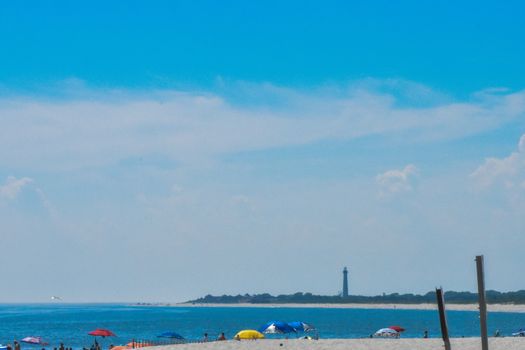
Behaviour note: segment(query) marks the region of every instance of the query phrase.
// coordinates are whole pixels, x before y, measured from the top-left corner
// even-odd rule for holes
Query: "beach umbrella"
[[[379,337],[395,338],[399,337],[399,332],[395,331],[394,329],[388,328],[383,328],[381,329],[380,329],[374,333],[374,336]]]
[[[278,321],[271,321],[263,325],[257,330],[261,333],[272,334],[282,334],[286,333],[297,332],[296,331],[293,327],[288,324],[284,322]]]
[[[175,339],[184,340],[184,337],[183,337],[179,334],[175,332],[173,332],[167,331],[169,332],[165,332],[159,335],[157,335],[157,337],[162,338],[166,338]]]
[[[304,322],[300,321],[292,321],[294,322],[289,322],[288,325],[295,329],[295,331],[307,332],[315,330],[315,327]]]
[[[398,332],[402,332],[406,330],[402,327],[398,326],[389,326],[388,328],[392,329]]]
[[[20,341],[25,343],[43,345],[47,345],[49,344],[45,342],[40,338],[42,337],[26,337],[20,340]]]
[[[518,332],[512,333],[512,337],[513,336],[525,337],[525,330],[521,329],[517,331]]]
[[[234,339],[240,340],[241,339],[263,339],[265,335],[255,330],[251,330],[247,329],[249,330],[243,330],[238,332],[234,337]]]
[[[88,335],[95,336],[107,337],[112,336],[116,336],[114,333],[109,330],[105,329],[96,329],[96,330],[89,332]]]

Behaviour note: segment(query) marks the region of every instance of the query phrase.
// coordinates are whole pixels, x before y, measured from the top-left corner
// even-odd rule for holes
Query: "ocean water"
[[[421,337],[424,331],[428,329],[430,337],[440,337],[439,319],[437,311],[429,310],[332,309],[322,308],[233,308],[151,307],[116,304],[30,304],[12,305],[0,305],[0,344],[12,343],[14,339],[20,339],[27,336],[40,336],[50,344],[47,349],[55,347],[61,342],[76,349],[91,345],[94,339],[86,333],[97,328],[111,329],[118,336],[99,340],[105,348],[110,344],[125,344],[133,339],[156,340],[156,335],[166,331],[174,331],[191,340],[199,340],[206,331],[211,339],[224,331],[229,339],[238,331],[244,329],[256,329],[270,320],[293,321],[302,321],[315,325],[321,338],[358,338],[367,337],[377,329],[398,324],[406,329],[402,337]],[[458,337],[480,336],[478,312],[462,311],[447,311],[447,317],[451,336]],[[499,329],[502,335],[509,335],[525,325],[525,313],[488,313],[489,335]],[[40,349],[41,346],[24,345],[24,349]]]

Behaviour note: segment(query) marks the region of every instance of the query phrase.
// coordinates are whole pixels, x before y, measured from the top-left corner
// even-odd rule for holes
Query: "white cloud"
[[[500,184],[507,188],[523,187],[521,184],[525,183],[525,134],[520,137],[517,150],[506,157],[502,158],[487,158],[483,164],[470,174],[470,178],[473,179],[476,185],[481,188],[487,188],[493,185]]]
[[[25,186],[33,181],[31,178],[25,177],[18,179],[12,176],[9,176],[6,181],[5,185],[0,186],[0,198],[11,199],[15,199],[18,194]]]
[[[42,205],[46,210],[51,218],[55,220],[59,220],[60,216],[59,217],[58,211],[48,198],[48,197],[45,192],[41,189],[40,188],[36,188],[35,190],[39,198]]]
[[[119,300],[138,300],[142,295],[153,300],[181,301],[210,292],[217,293],[259,292],[294,292],[299,288],[327,294],[336,291],[340,265],[360,266],[355,275],[355,292],[374,294],[383,291],[426,291],[439,282],[461,290],[470,287],[460,266],[480,251],[487,254],[504,271],[518,272],[524,244],[524,201],[505,206],[468,192],[464,169],[445,163],[433,170],[437,157],[426,151],[447,143],[447,139],[500,129],[504,125],[523,125],[525,92],[485,91],[460,104],[420,86],[401,87],[393,82],[383,89],[373,83],[346,89],[324,87],[310,92],[265,85],[236,86],[236,93],[201,93],[168,91],[149,93],[94,91],[84,86],[79,94],[61,95],[61,99],[18,97],[0,100],[0,168],[19,174],[26,168],[45,170],[24,172],[28,174],[42,173],[37,186],[24,184],[37,194],[26,200],[40,201],[48,213],[34,210],[36,206],[0,206],[0,224],[7,261],[14,259],[20,246],[39,247],[10,272],[14,279],[36,261],[45,263],[41,277],[45,281],[72,279],[66,292],[79,300],[109,300],[108,289],[73,288],[82,284],[74,279],[112,265],[110,274],[87,276],[105,286],[120,284],[125,292]],[[268,251],[289,266],[302,257],[322,254],[328,258],[307,267],[324,280],[320,282],[298,276],[267,283],[271,271],[249,282],[236,278],[265,263]],[[241,161],[217,164],[228,153],[310,144],[315,156],[296,160],[281,168],[290,158],[240,157]],[[375,146],[374,163],[370,153],[361,158],[343,149],[325,164],[319,145],[335,139],[350,139],[365,136],[380,136],[363,140]],[[408,162],[368,173],[383,160],[381,150],[391,162],[393,150],[385,148],[405,138],[411,147],[422,146],[410,161],[425,170],[425,179],[419,179],[416,167]],[[402,266],[412,266],[414,261],[425,261],[412,274],[370,284],[367,276],[377,274],[381,266],[401,256]],[[167,273],[177,273],[188,287],[181,290],[172,284],[156,290],[155,283],[129,284],[138,271],[152,281]],[[441,276],[427,274],[433,260],[420,257],[445,249],[451,254]],[[498,289],[521,288],[509,273],[495,273]],[[142,251],[141,257],[132,261],[116,259],[115,251]],[[204,261],[211,269],[212,282],[198,280],[198,268]],[[525,179],[518,167],[515,172],[499,172],[525,188]],[[411,200],[379,201],[372,194],[379,189],[384,196],[406,195]],[[174,262],[164,269],[163,257],[170,256]],[[125,168],[106,166],[124,160]],[[228,281],[223,281],[224,271],[234,271]],[[379,256],[377,264],[369,264],[370,255]],[[524,153],[525,141],[522,137],[518,153]],[[324,171],[307,173],[317,165]],[[348,176],[350,164],[357,174]],[[440,139],[429,147],[422,143]],[[334,271],[335,284],[327,271]],[[71,276],[71,270],[84,272]],[[6,292],[0,298],[13,298]]]
[[[412,164],[410,164],[399,170],[398,169],[390,170],[376,176],[376,180],[380,187],[382,195],[392,194],[404,192],[412,190],[412,186],[411,181],[417,173],[417,168]]]
[[[520,153],[525,153],[525,134],[523,135],[522,135],[519,141],[518,145],[518,149]]]
[[[492,95],[488,91],[467,102],[446,102],[440,97],[437,105],[407,107],[397,103],[404,98],[397,93],[359,84],[348,89],[334,88],[323,88],[307,91],[276,87],[269,84],[255,85],[239,84],[228,90],[229,99],[220,94],[172,91],[161,91],[146,93],[83,90],[82,94],[55,100],[21,96],[0,100],[0,165],[12,167],[37,169],[48,168],[57,169],[99,166],[129,158],[154,154],[179,162],[190,162],[206,160],[229,153],[302,145],[328,140],[349,139],[372,135],[400,135],[413,141],[427,142],[432,139],[456,138],[484,131],[515,120],[525,113],[525,92]],[[408,89],[407,94],[414,94],[413,89]],[[236,99],[244,102],[236,105]]]

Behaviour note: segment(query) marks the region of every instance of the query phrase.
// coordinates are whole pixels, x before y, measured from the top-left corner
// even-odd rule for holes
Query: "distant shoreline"
[[[431,304],[427,303],[421,304],[379,304],[367,303],[323,304],[299,304],[295,303],[285,304],[263,304],[241,303],[222,304],[220,303],[177,303],[175,304],[165,303],[153,304],[145,303],[139,305],[150,306],[190,307],[200,308],[198,307],[220,307],[243,308],[327,308],[350,309],[388,309],[411,310],[437,310],[436,304]],[[487,308],[489,312],[508,312],[525,313],[525,304],[489,304]],[[446,309],[452,311],[478,311],[478,304],[446,304]]]

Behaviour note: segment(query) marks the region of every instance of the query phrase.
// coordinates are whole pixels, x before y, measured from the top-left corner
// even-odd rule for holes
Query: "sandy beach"
[[[314,350],[322,350],[326,349],[335,350],[344,350],[348,349],[357,350],[442,350],[444,345],[442,339],[431,339],[333,339],[309,340],[297,339],[281,340],[267,339],[252,341],[248,340],[240,341],[229,340],[229,341],[175,345],[167,346],[155,347],[154,350],[265,350],[274,350],[278,349],[289,350],[309,349]],[[525,348],[525,338],[521,337],[508,337],[504,338],[489,338],[489,348],[492,350],[508,350],[521,349]],[[481,343],[480,338],[455,338],[450,340],[452,349],[467,350],[477,350],[481,348]]]
[[[249,307],[278,308],[343,308],[366,309],[403,309],[426,310],[437,310],[437,304],[210,304],[212,303],[200,304],[182,303],[180,304],[171,304],[171,306],[180,307]],[[513,304],[489,304],[487,308],[489,312],[514,312],[525,313],[525,305]],[[478,311],[478,304],[446,304],[446,310],[469,311]]]

